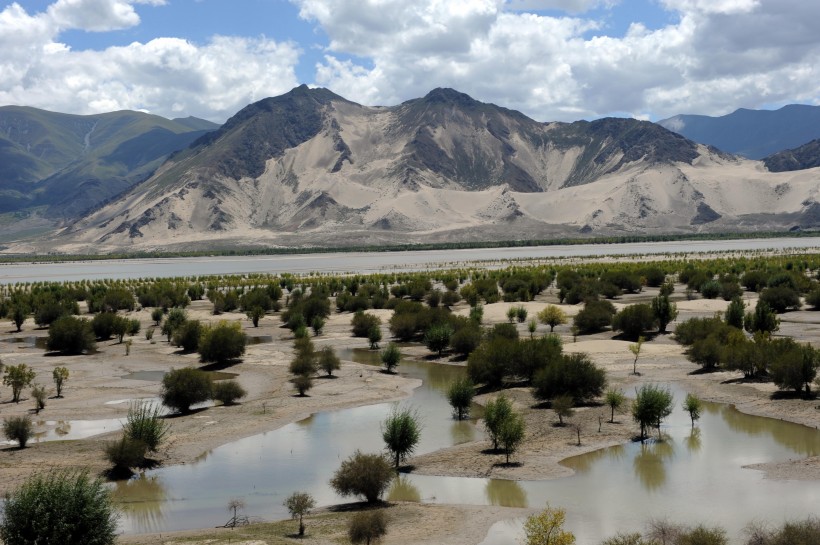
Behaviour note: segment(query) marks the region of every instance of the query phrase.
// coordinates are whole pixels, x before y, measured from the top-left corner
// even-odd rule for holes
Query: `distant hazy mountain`
[[[535,238],[589,234],[667,233],[804,228],[818,225],[817,172],[771,173],[760,162],[741,159],[695,143],[656,124],[632,119],[603,119],[591,122],[539,123],[518,112],[476,100],[451,89],[436,89],[424,97],[389,107],[364,107],[325,90],[301,86],[286,94],[248,105],[215,131],[202,136],[188,148],[170,157],[151,178],[88,214],[48,240],[16,247],[17,251],[110,251],[120,249],[184,249],[261,245],[362,245],[388,243]]]
[[[47,218],[56,220],[73,218],[150,176],[169,154],[186,147],[193,141],[218,125],[196,118],[173,120],[134,111],[125,111],[83,116],[51,112],[28,107],[0,106],[0,213],[42,207],[41,213]]]
[[[658,122],[659,124],[696,142],[714,146],[720,150],[753,159],[761,159],[777,152],[798,147],[812,140],[820,138],[820,106],[798,105],[789,105],[773,111],[740,109],[728,115],[717,117],[698,115],[678,115]]]
[[[820,167],[820,138],[797,148],[776,153],[764,159],[764,163],[771,172],[780,172],[801,170]]]

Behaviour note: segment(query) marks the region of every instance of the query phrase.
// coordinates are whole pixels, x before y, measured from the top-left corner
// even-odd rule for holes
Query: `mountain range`
[[[365,107],[323,89],[300,86],[282,96],[265,99],[245,107],[217,129],[200,135],[186,148],[169,155],[151,176],[66,223],[58,234],[11,245],[9,251],[111,252],[124,249],[172,250],[246,246],[325,246],[547,238],[565,236],[805,229],[820,225],[820,172],[816,169],[771,172],[764,162],[749,160],[694,141],[654,123],[632,119],[610,118],[570,123],[539,123],[516,111],[481,102],[452,89],[435,89],[425,96],[390,107]]]
[[[770,155],[786,150],[796,148],[812,140],[820,138],[820,107],[816,106],[791,104],[776,110],[761,110],[739,109],[727,115],[716,117],[700,115],[678,115],[658,122],[661,126],[678,133],[694,141],[716,147],[726,152],[752,159],[763,159]]]

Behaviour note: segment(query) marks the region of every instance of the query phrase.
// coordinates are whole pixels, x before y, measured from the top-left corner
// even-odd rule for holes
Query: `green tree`
[[[152,310],[151,314],[151,318],[156,326],[159,326],[164,316],[164,312],[162,308],[157,307]]]
[[[331,346],[326,346],[319,352],[318,365],[319,363],[319,368],[326,372],[327,376],[332,376],[333,371],[341,368],[341,361]]]
[[[566,518],[566,513],[564,509],[558,508],[551,508],[548,503],[546,508],[540,513],[529,516],[524,525],[524,530],[526,538],[525,545],[574,545],[576,541],[575,535],[563,529]]]
[[[19,403],[21,394],[23,389],[30,386],[36,376],[36,372],[25,364],[22,363],[17,365],[12,365],[6,366],[3,378],[3,384],[12,388],[12,402]]]
[[[699,420],[701,414],[702,408],[702,403],[700,399],[692,394],[688,393],[684,401],[683,405],[683,409],[690,414],[691,423],[694,428],[695,421]]]
[[[554,332],[554,327],[565,324],[567,321],[567,316],[560,308],[554,305],[547,305],[544,309],[539,312],[537,316],[539,321],[543,324],[550,326],[550,333]]]
[[[28,313],[28,308],[19,303],[13,305],[8,313],[8,316],[16,327],[16,331],[20,332],[23,325],[27,317]]]
[[[654,328],[656,323],[655,315],[650,305],[641,303],[624,307],[621,311],[614,315],[612,319],[612,327],[614,331],[622,331],[624,336],[629,339],[638,339],[645,332]]]
[[[96,346],[90,321],[70,316],[63,316],[51,324],[47,340],[47,349],[51,351],[58,351],[65,354],[78,355],[84,352],[93,350]]]
[[[69,377],[69,370],[65,367],[55,367],[52,373],[54,384],[55,382],[56,394],[56,398],[62,398],[62,391],[65,383]]]
[[[626,398],[622,391],[613,388],[606,391],[605,396],[605,403],[611,408],[611,417],[610,422],[614,424],[614,415],[616,411],[620,411],[626,403]]]
[[[395,475],[394,471],[389,462],[382,456],[378,454],[365,454],[358,451],[342,462],[330,482],[332,488],[341,496],[359,495],[364,497],[368,503],[373,503],[379,500],[381,496],[388,487]]]
[[[675,303],[670,302],[668,295],[661,294],[651,300],[651,309],[658,326],[659,331],[661,334],[666,333],[666,329],[669,323],[670,323],[676,319],[678,315],[677,307]]]
[[[730,302],[725,313],[725,322],[729,325],[738,329],[743,329],[743,325],[745,313],[745,305],[740,296],[735,296]]]
[[[777,286],[764,289],[760,294],[760,301],[764,301],[771,309],[777,313],[782,313],[788,310],[798,310],[801,306],[800,296],[798,291],[793,288],[785,286]]]
[[[168,313],[163,323],[161,331],[166,337],[169,343],[170,342],[175,332],[175,330],[187,321],[187,314],[183,309],[177,308],[172,308]]]
[[[197,351],[202,333],[203,327],[199,320],[187,320],[175,328],[173,335],[173,344],[178,347],[182,348],[184,352],[188,353]]]
[[[251,321],[254,327],[258,327],[259,322],[261,318],[265,316],[266,312],[263,308],[258,306],[255,306],[246,311],[246,315]]]
[[[757,304],[753,313],[747,313],[744,320],[744,326],[746,330],[752,333],[758,332],[769,333],[773,333],[779,329],[779,321],[775,312],[764,300],[760,299]]]
[[[12,416],[5,419],[3,423],[3,435],[10,441],[17,441],[20,449],[25,449],[33,430],[33,426],[30,417],[26,416]]]
[[[212,399],[213,386],[211,377],[205,372],[194,368],[189,367],[180,369],[173,369],[164,376],[160,396],[164,405],[178,412],[185,413],[189,412],[192,405]]]
[[[809,345],[799,345],[793,342],[787,344],[783,349],[777,350],[774,359],[770,364],[769,369],[773,382],[781,389],[789,389],[799,392],[805,388],[807,398],[811,393],[810,385],[817,376],[818,363],[820,363],[820,352]]]
[[[511,455],[516,452],[519,446],[523,441],[525,434],[525,426],[523,418],[519,413],[513,411],[502,423],[498,436],[499,443],[505,453],[506,459],[506,463],[509,464]]]
[[[508,398],[503,393],[494,399],[487,402],[484,413],[484,423],[493,445],[494,450],[497,450],[500,442],[500,435],[503,422],[512,414],[513,410],[512,405]]]
[[[449,346],[453,331],[452,327],[448,324],[433,324],[427,331],[424,338],[424,343],[431,352],[436,352],[440,358],[441,357],[445,349]]]
[[[315,499],[309,493],[303,492],[294,492],[285,500],[283,505],[287,508],[293,520],[299,520],[299,529],[298,534],[300,537],[304,536],[305,530],[305,526],[303,520],[304,516],[309,515],[311,511],[316,505]]]
[[[632,406],[632,414],[635,421],[640,425],[641,433],[641,440],[645,439],[647,429],[655,426],[660,436],[660,426],[664,418],[670,415],[673,409],[674,398],[668,388],[663,388],[655,384],[644,384],[641,388],[636,390],[636,396]]]
[[[242,330],[239,322],[228,322],[223,320],[216,324],[203,327],[199,343],[198,350],[201,362],[214,362],[220,364],[237,359],[246,352],[247,336]]]
[[[639,336],[636,343],[630,344],[628,348],[634,357],[633,364],[633,375],[638,375],[637,368],[636,369],[637,364],[643,344],[645,341],[644,337]]]
[[[379,348],[379,343],[382,339],[382,334],[380,326],[375,325],[370,328],[367,335],[371,350],[375,350]]]
[[[396,470],[401,462],[414,451],[419,441],[421,428],[417,414],[409,408],[401,409],[395,405],[381,426],[382,436],[388,451],[394,456]]]
[[[353,545],[377,543],[387,532],[387,521],[382,510],[357,512],[351,518],[348,530],[348,537]]]
[[[0,537],[6,545],[45,544],[114,545],[117,537],[117,513],[111,501],[108,489],[100,479],[92,479],[87,472],[52,471],[47,473],[37,473],[31,476],[17,489],[7,495],[0,528]]]
[[[564,418],[571,418],[574,414],[573,406],[574,406],[573,398],[570,396],[565,394],[557,396],[553,399],[551,405],[553,410],[559,418],[559,425],[564,426]]]
[[[397,344],[391,342],[381,353],[380,358],[386,369],[390,373],[394,372],[394,368],[398,366],[401,359],[401,354],[400,349]]]
[[[459,420],[465,417],[469,412],[472,401],[475,394],[475,389],[473,384],[469,377],[464,377],[455,381],[448,387],[447,394],[448,400]]]

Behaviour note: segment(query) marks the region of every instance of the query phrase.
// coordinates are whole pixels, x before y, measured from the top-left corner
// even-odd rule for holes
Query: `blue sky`
[[[0,104],[20,104],[73,113],[93,113],[118,109],[139,109],[170,117],[190,114],[221,122],[251,101],[283,93],[301,83],[323,86],[359,103],[388,105],[419,96],[438,86],[454,87],[478,99],[517,109],[540,121],[588,119],[614,114],[656,120],[679,113],[726,114],[737,108],[770,108],[793,102],[818,104],[820,95],[820,3],[795,0],[358,0],[28,0],[0,6]]]

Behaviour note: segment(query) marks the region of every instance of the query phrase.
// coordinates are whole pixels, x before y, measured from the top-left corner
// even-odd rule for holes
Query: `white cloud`
[[[94,113],[123,109],[145,110],[164,116],[193,115],[221,122],[250,102],[285,92],[298,84],[294,70],[301,52],[296,44],[261,38],[214,37],[204,44],[196,44],[177,38],[164,38],[101,50],[74,51],[58,41],[60,32],[69,29],[100,31],[137,25],[140,19],[132,7],[134,3],[161,5],[165,0],[57,0],[45,12],[32,15],[15,3],[0,12],[0,104],[20,104],[73,113]]]
[[[604,23],[579,15],[563,17],[538,16],[519,9],[545,7],[580,13],[599,5],[624,10],[628,4],[590,0],[481,0],[457,3],[461,11],[452,10],[453,1],[425,0],[409,3],[397,0],[291,0],[300,7],[300,16],[319,25],[331,40],[324,60],[317,65],[316,81],[353,100],[369,104],[388,104],[419,96],[438,86],[451,86],[482,100],[520,109],[539,120],[564,120],[615,114],[658,118],[681,113],[725,113],[736,108],[794,101],[817,103],[820,83],[820,3],[797,0],[660,0],[660,6],[676,15],[676,23],[650,30],[637,19],[623,37],[598,36]],[[349,61],[349,55],[367,58],[365,62]]]

